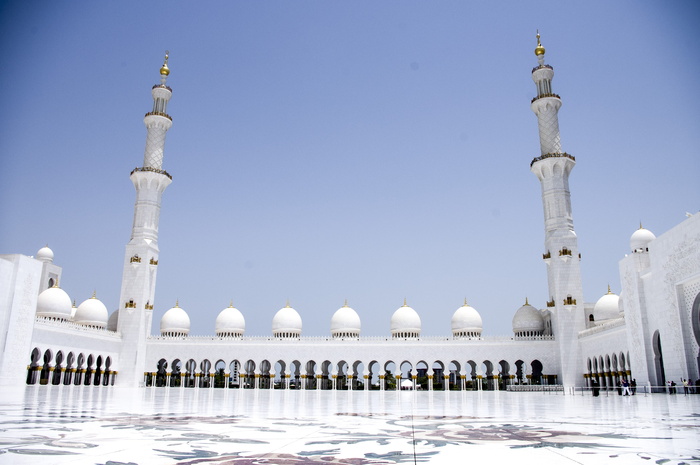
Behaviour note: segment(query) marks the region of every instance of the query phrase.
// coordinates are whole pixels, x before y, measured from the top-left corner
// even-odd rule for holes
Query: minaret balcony
[[[553,70],[553,67],[550,65],[546,64],[542,64],[542,65],[537,66],[532,69],[532,73],[540,69],[548,69]]]
[[[544,98],[556,98],[561,100],[561,98],[558,94],[552,93],[545,93],[535,97],[531,100],[531,104],[532,103],[539,99]]]
[[[161,88],[169,90],[172,94],[172,88],[166,85],[162,84],[157,84],[153,86],[152,89]],[[535,69],[537,69],[536,67]]]
[[[538,157],[534,158],[531,162],[530,166],[534,165],[537,162],[545,159],[552,158],[567,158],[575,162],[575,157],[569,154],[564,152],[559,152],[561,153],[550,153],[544,154]]]
[[[136,167],[138,168],[134,168],[129,175],[133,174],[138,171],[143,172],[154,172],[156,173],[165,175],[167,177],[172,180],[172,177],[167,171],[154,168],[150,167]]]
[[[171,121],[172,123],[172,117],[165,113],[161,112],[153,111],[154,112],[149,112],[145,114],[145,117],[152,116],[159,116],[164,117]]]

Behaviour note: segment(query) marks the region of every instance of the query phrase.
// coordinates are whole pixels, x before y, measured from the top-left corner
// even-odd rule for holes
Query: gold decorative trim
[[[137,256],[139,255],[135,255],[130,258],[130,263],[141,263],[141,257]]]

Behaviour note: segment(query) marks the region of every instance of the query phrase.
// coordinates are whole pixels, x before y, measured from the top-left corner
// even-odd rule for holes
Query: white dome
[[[595,322],[618,318],[620,317],[620,307],[619,303],[620,297],[610,291],[608,287],[608,293],[602,296],[596,303],[593,310],[594,320]]]
[[[482,320],[477,310],[470,306],[465,301],[464,305],[457,309],[454,313],[451,320],[451,326],[454,337],[464,336],[469,337],[476,337],[480,336],[483,328]]]
[[[278,311],[273,318],[272,325],[272,331],[274,336],[279,337],[295,337],[300,335],[302,330],[302,320],[298,312],[287,304],[286,306]]]
[[[175,307],[168,310],[161,319],[160,326],[161,335],[168,336],[183,336],[188,334],[190,329],[190,319],[187,313],[176,303]]]
[[[650,231],[640,226],[640,228],[633,233],[630,239],[630,247],[632,252],[644,252],[648,251],[648,244],[657,237]]]
[[[393,337],[419,337],[422,325],[421,320],[417,312],[412,308],[407,305],[404,300],[404,305],[395,311],[391,318],[391,332]]]
[[[359,316],[355,310],[350,307],[346,304],[334,313],[331,320],[331,334],[335,337],[355,337],[359,336],[361,329],[361,321]]]
[[[57,286],[55,286],[45,290],[38,296],[37,303],[37,308],[36,315],[41,317],[54,318],[65,320],[71,320],[71,300],[67,293]]]
[[[80,304],[74,316],[74,322],[82,325],[103,328],[107,327],[108,317],[108,311],[104,304],[99,300],[94,295]]]
[[[526,303],[516,311],[512,321],[513,331],[516,335],[541,335],[544,330],[544,320],[541,312],[531,305],[526,300]]]
[[[228,308],[223,309],[216,318],[215,327],[215,331],[218,336],[242,336],[245,330],[245,319],[241,312],[231,304]]]
[[[116,332],[118,328],[119,312],[118,308],[110,315],[108,321],[107,326],[107,330]]]
[[[38,260],[51,263],[51,261],[52,263],[54,258],[54,254],[52,250],[47,245],[39,250],[36,254],[35,258]]]

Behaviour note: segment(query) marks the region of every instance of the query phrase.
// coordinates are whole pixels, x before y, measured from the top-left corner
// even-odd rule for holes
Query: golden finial
[[[76,299],[75,301],[74,299],[73,304],[73,305],[71,306],[76,307]]]
[[[346,299],[345,298],[343,307],[348,307],[348,300]]]
[[[536,39],[537,37],[537,46],[534,51],[537,56],[540,56],[545,54],[545,48],[541,45],[539,32],[537,29]]]
[[[642,225],[641,219],[640,221],[639,227],[640,231],[642,229],[644,229]]]
[[[174,308],[179,308],[179,299],[176,299],[176,303]]]
[[[407,307],[408,305],[407,306],[407,301],[405,297],[404,300],[403,307]]]
[[[609,295],[612,294],[610,285],[608,283],[608,290],[607,294]]]
[[[169,51],[166,50],[163,66],[160,69],[160,74],[163,76],[168,76],[170,72],[170,71],[168,67]]]
[[[529,297],[526,297],[525,304],[525,305],[529,305],[528,298]]]
[[[289,299],[287,299],[286,302],[285,308],[291,308],[290,305]]]
[[[229,308],[234,308],[232,299],[231,299]]]
[[[96,290],[93,290],[93,293],[91,299],[96,299]]]
[[[465,296],[464,301],[464,306],[468,306],[467,299]]]

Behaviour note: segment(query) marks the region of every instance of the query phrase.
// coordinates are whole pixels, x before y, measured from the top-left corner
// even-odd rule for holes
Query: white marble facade
[[[514,314],[512,337],[483,336],[479,313],[466,304],[455,312],[452,322],[453,334],[434,338],[420,337],[420,315],[405,304],[395,312],[387,337],[363,337],[358,314],[345,305],[330,320],[331,333],[324,337],[301,337],[301,316],[288,305],[275,315],[270,336],[245,336],[245,319],[235,308],[225,309],[213,325],[217,334],[209,337],[188,337],[190,321],[185,309],[173,308],[160,321],[160,335],[152,335],[152,315],[159,250],[157,240],[161,197],[172,178],[162,168],[164,142],[172,120],[165,107],[173,92],[165,83],[169,72],[167,61],[161,69],[161,84],[154,87],[154,110],[145,116],[149,133],[144,165],[130,174],[137,192],[133,229],[125,257],[119,311],[108,318],[96,297],[72,309],[60,291],[55,291],[62,269],[53,262],[53,252],[45,246],[34,256],[0,255],[0,344],[11,349],[0,353],[0,385],[34,384],[50,386],[84,384],[210,388],[388,390],[396,389],[457,390],[499,390],[514,385],[552,384],[569,388],[587,386],[594,377],[603,386],[612,386],[623,378],[636,379],[637,385],[663,386],[666,381],[700,377],[700,214],[693,215],[658,238],[643,228],[632,235],[629,254],[620,261],[621,291],[619,296],[609,293],[594,304],[583,302],[577,241],[573,228],[568,175],[575,165],[575,158],[561,151],[557,115],[561,100],[552,91],[553,68],[544,64],[544,48],[537,42],[538,65],[532,73],[538,90],[532,107],[540,121],[542,153],[530,166],[541,182],[545,224],[545,260],[551,300],[539,309],[526,304]]]

